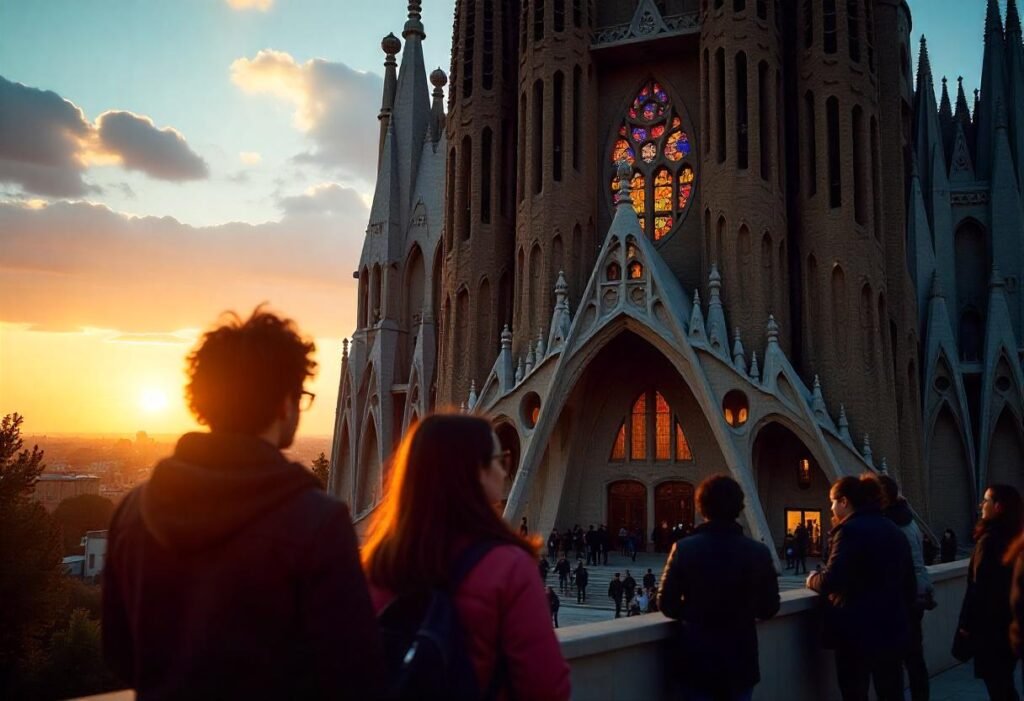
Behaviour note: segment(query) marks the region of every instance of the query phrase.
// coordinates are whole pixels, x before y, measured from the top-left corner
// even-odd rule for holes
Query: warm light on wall
[[[726,422],[732,427],[737,428],[743,425],[748,421],[749,415],[749,407],[748,400],[745,394],[738,390],[732,390],[726,394],[723,400],[723,415]]]
[[[807,458],[803,458],[799,461],[798,468],[798,483],[801,489],[805,489],[810,486],[811,478],[811,469],[810,460]]]

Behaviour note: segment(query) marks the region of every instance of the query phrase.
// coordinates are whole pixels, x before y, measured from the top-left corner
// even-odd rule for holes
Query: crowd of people
[[[508,458],[486,419],[460,414],[432,414],[406,433],[391,463],[384,494],[360,549],[347,505],[327,495],[316,476],[281,453],[294,439],[301,411],[313,398],[302,386],[315,370],[312,343],[302,338],[292,323],[258,308],[248,320],[234,318],[207,333],[188,359],[190,409],[209,432],[185,434],[147,482],[124,498],[110,526],[103,594],[103,639],[106,662],[144,699],[197,697],[306,698],[513,698],[561,701],[570,698],[570,674],[553,629],[558,627],[559,594],[544,583],[550,566],[524,520],[515,531],[500,516]],[[923,659],[922,620],[935,603],[924,536],[892,478],[871,474],[838,479],[830,488],[832,524],[824,563],[806,577],[806,587],[823,595],[826,646],[835,650],[837,684],[845,701],[866,701],[870,683],[880,701],[902,699],[905,668],[914,701],[928,698],[928,673]],[[703,522],[689,533],[660,524],[651,541],[669,552],[659,582],[650,568],[637,583],[630,570],[615,574],[607,590],[619,617],[658,610],[680,623],[670,646],[671,668],[687,699],[749,700],[760,678],[756,622],[774,617],[780,606],[778,577],[769,547],[746,536],[739,522],[745,495],[735,479],[719,474],[701,482],[694,497]],[[953,653],[973,665],[993,701],[1017,700],[1013,676],[1024,647],[1024,507],[1014,487],[991,484],[982,499]],[[575,527],[547,539],[560,593],[587,602],[588,567],[605,563],[611,542],[607,527]],[[642,531],[623,527],[617,543],[629,557],[642,547]],[[956,539],[950,531],[939,546],[943,561],[956,555]],[[799,528],[793,535],[793,570],[802,564]]]

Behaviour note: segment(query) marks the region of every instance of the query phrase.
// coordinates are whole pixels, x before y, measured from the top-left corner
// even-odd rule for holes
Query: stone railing
[[[658,613],[558,629],[557,633],[563,652],[571,667],[573,699],[610,701],[642,699],[652,701],[672,698],[663,652],[664,643],[673,633],[673,622]],[[781,610],[774,618],[758,625],[761,682],[755,689],[754,700],[827,701],[839,699],[832,652],[821,646],[821,625],[818,595],[808,591],[790,591],[782,594]],[[925,657],[930,674],[935,675],[957,664],[949,652],[966,583],[967,560],[929,567],[939,608],[925,614],[924,622]],[[134,701],[134,691],[127,690],[88,698],[88,701]]]
[[[651,701],[672,698],[663,652],[663,642],[673,634],[673,623],[659,613],[559,629],[558,634],[563,652],[571,667],[573,699],[601,699],[605,701],[636,699]],[[781,610],[774,618],[758,625],[761,682],[755,689],[754,699],[800,701],[839,699],[832,652],[821,646],[821,619],[818,596],[811,591],[790,591],[782,594]],[[933,676],[957,664],[949,653],[965,587],[967,560],[929,567],[936,591],[937,608],[924,616],[925,655],[929,671]]]

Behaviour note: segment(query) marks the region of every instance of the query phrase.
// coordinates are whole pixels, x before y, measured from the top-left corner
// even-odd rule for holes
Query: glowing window
[[[629,279],[634,280],[643,278],[643,267],[641,263],[637,261],[634,261],[628,265]]]
[[[646,421],[647,408],[646,393],[639,395],[633,406],[631,420],[631,445],[630,456],[632,460],[645,460],[647,453],[647,444]]]
[[[655,460],[670,460],[671,422],[670,407],[659,391],[655,396]]]
[[[694,169],[686,161],[691,151],[689,135],[682,127],[682,122],[664,88],[657,81],[649,81],[640,89],[621,123],[612,151],[610,162],[613,169],[624,159],[633,169],[631,180],[631,193],[634,207],[645,233],[654,240],[663,239],[676,229],[692,199],[695,186]],[[610,189],[614,196],[619,190],[618,178],[613,175],[610,179]]]
[[[625,425],[624,420],[620,425],[612,449],[610,457],[611,461],[624,461],[626,456],[625,441],[626,443]]]
[[[732,427],[737,428],[745,424],[749,417],[749,403],[745,394],[738,390],[732,390],[727,393],[723,399],[723,415],[726,422]]]
[[[621,278],[621,268],[618,263],[613,262],[607,266],[606,271],[606,277],[608,281],[619,281]]]
[[[676,461],[689,461],[693,460],[692,452],[679,421],[677,420],[675,424]]]

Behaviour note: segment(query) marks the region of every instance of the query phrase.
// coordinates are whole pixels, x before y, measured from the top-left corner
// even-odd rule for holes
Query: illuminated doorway
[[[818,510],[792,509],[785,509],[786,529],[787,533],[795,534],[796,529],[802,521],[807,526],[809,539],[808,556],[820,556],[822,552],[823,537],[822,528],[822,511]]]
[[[694,523],[694,486],[688,482],[676,481],[660,483],[655,489],[655,526],[665,522],[671,528],[681,524],[685,527],[692,527]]]
[[[644,532],[647,523],[646,516],[647,489],[640,481],[624,480],[611,483],[608,487],[607,518],[607,527],[615,542],[615,547],[621,547],[618,538],[619,529],[624,526],[629,530],[634,530],[639,534],[641,543],[644,539]]]

